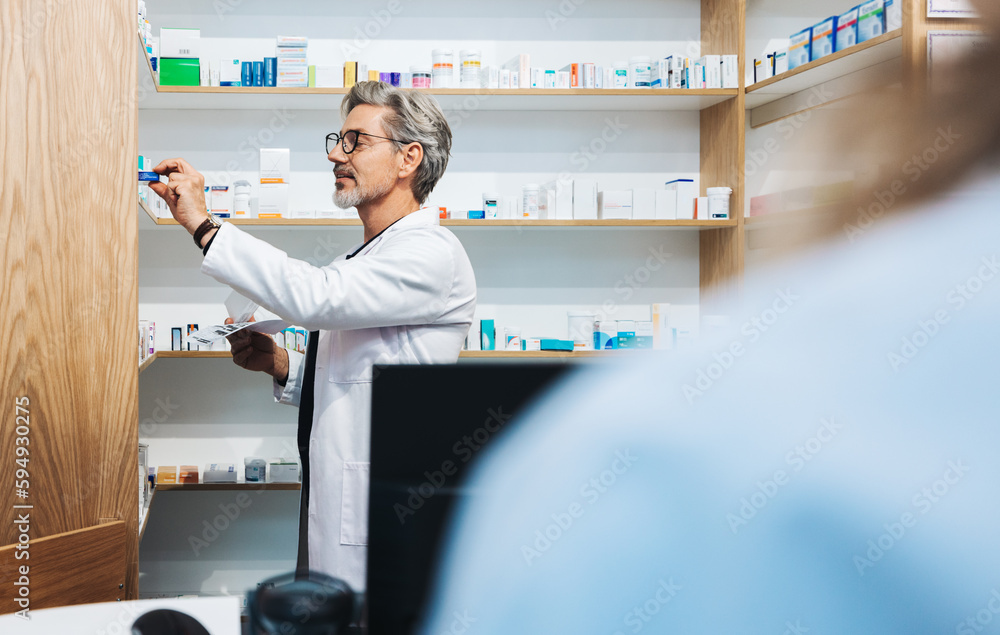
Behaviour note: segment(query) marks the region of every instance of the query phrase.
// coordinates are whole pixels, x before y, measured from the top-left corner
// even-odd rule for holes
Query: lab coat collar
[[[362,242],[353,247],[348,253],[353,253],[357,252],[357,255],[362,255],[379,243],[387,236],[395,232],[407,229],[419,227],[436,226],[440,225],[438,212],[430,208],[424,207],[403,217],[388,227],[365,247]],[[364,249],[358,250],[364,246]]]

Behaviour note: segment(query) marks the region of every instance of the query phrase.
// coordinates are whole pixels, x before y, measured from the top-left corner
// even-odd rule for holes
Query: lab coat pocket
[[[370,464],[366,462],[345,462],[343,470],[343,484],[341,518],[341,545],[367,546],[368,540],[368,532],[367,523],[368,519]]]
[[[371,382],[373,378],[373,365],[380,364],[397,363],[399,356],[399,341],[396,327],[375,328],[335,331],[331,331],[330,346],[329,381],[336,383],[364,383]]]

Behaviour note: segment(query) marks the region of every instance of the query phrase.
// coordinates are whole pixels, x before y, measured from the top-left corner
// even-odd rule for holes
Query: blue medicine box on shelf
[[[855,7],[847,12],[838,16],[836,30],[836,51],[844,50],[858,44],[858,25],[859,7]]]
[[[812,29],[812,43],[810,55],[810,59],[814,61],[822,58],[835,52],[836,33],[837,17],[830,17],[815,25]]]
[[[812,26],[792,36],[789,42],[789,52],[788,57],[790,70],[811,62]]]
[[[884,0],[872,0],[859,6],[858,29],[858,43],[862,43],[882,35],[885,31],[885,9]]]

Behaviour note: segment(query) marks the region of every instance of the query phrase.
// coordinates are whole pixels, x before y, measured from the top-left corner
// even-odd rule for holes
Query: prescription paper
[[[188,342],[202,346],[210,346],[215,342],[242,330],[247,329],[264,334],[273,335],[289,327],[288,323],[282,320],[270,320],[261,322],[244,322],[231,324],[215,325],[203,328],[192,334],[188,335]]]

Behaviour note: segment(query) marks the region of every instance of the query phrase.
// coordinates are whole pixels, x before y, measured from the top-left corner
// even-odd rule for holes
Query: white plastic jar
[[[460,52],[461,67],[460,82],[460,86],[464,88],[479,89],[481,82],[481,50],[466,49]]]
[[[733,190],[728,187],[714,187],[707,188],[708,208],[708,220],[728,220],[730,217],[730,201]]]
[[[433,49],[432,54],[433,71],[432,74],[432,88],[452,88],[454,75],[454,54],[452,49]]]
[[[233,213],[233,218],[250,218],[250,202],[251,186],[249,182],[245,180],[238,180],[233,183],[234,190]]]
[[[537,184],[525,184],[522,190],[522,214],[524,218],[535,219],[539,218],[539,206],[540,186]]]
[[[651,87],[651,58],[648,56],[634,56],[629,59],[628,88],[635,88],[639,89]]]
[[[245,481],[248,483],[264,483],[266,479],[266,471],[267,463],[263,458],[255,457],[246,457],[244,461],[245,465]]]

